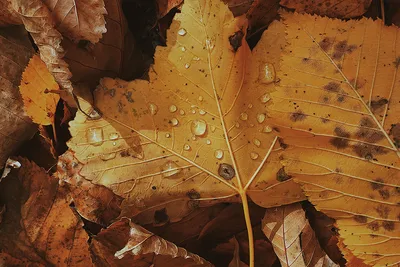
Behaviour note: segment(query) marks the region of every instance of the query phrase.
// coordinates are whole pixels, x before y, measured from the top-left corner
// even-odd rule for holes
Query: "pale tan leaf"
[[[281,70],[277,74],[281,82],[271,96],[270,114],[288,146],[282,155],[282,161],[288,174],[293,176],[297,182],[301,184],[308,198],[318,209],[336,220],[339,232],[349,250],[367,264],[381,266],[397,264],[400,260],[400,255],[396,245],[399,239],[400,185],[399,137],[400,87],[398,72],[399,63],[399,29],[394,26],[384,26],[380,20],[361,19],[347,22],[314,16],[294,14],[284,14],[289,44],[286,48],[282,59]]]
[[[0,62],[0,126],[0,166],[4,166],[4,164],[8,158],[18,147],[23,141],[31,138],[36,130],[35,126],[23,110],[23,103],[18,88],[23,70],[28,63],[29,59],[33,54],[33,50],[25,31],[22,26],[13,26],[6,29],[0,28],[0,54],[2,59]]]
[[[293,266],[298,267],[308,266],[313,267],[328,267],[339,266],[332,262],[322,249],[319,244],[314,232],[306,219],[304,210],[302,209],[301,204],[297,203],[276,208],[267,209],[265,216],[262,223],[263,230],[265,234],[273,244],[274,250],[278,257],[283,267]]]
[[[103,0],[42,0],[44,4],[48,7],[55,22],[55,26],[63,35],[76,42],[80,40],[88,40],[94,44],[98,42],[106,31],[104,15],[107,14]]]
[[[73,89],[72,85],[69,79],[71,78],[71,73],[68,68],[68,64],[62,59],[64,55],[64,50],[61,45],[62,36],[59,31],[55,27],[55,22],[50,11],[41,0],[32,0],[28,1],[24,0],[12,0],[13,8],[20,16],[24,24],[26,29],[31,35],[39,49],[41,58],[46,64],[48,68],[61,88],[71,93]]]
[[[323,16],[343,18],[350,18],[360,16],[364,14],[367,10],[370,5],[372,0],[313,0],[281,0],[280,4],[288,8],[294,9],[296,11],[301,13],[304,12],[312,14],[317,14]]]

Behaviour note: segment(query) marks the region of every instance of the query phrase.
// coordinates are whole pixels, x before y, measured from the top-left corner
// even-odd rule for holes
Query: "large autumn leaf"
[[[69,144],[78,160],[85,164],[81,172],[84,177],[95,183],[104,185],[125,198],[125,206],[141,211],[154,210],[150,219],[153,220],[154,211],[165,208],[170,219],[177,220],[204,202],[242,200],[248,225],[250,225],[246,192],[259,204],[267,206],[297,201],[303,198],[300,191],[289,179],[280,165],[279,154],[286,146],[274,136],[267,120],[266,107],[269,98],[268,91],[273,90],[274,74],[274,64],[283,45],[277,46],[277,56],[269,58],[263,47],[278,43],[278,31],[272,32],[271,43],[265,36],[253,56],[244,40],[246,24],[243,18],[234,19],[227,6],[218,1],[204,1],[191,0],[184,3],[181,13],[176,15],[169,31],[167,47],[158,47],[155,57],[155,64],[149,73],[150,81],[138,80],[129,82],[104,78],[95,93],[95,106],[104,117],[100,120],[91,120],[79,112],[70,129],[73,137]],[[286,199],[261,197],[269,192],[269,187],[280,195],[287,195]],[[90,113],[90,108],[82,102],[82,108]]]
[[[291,14],[284,14],[287,32],[288,45],[282,58],[281,69],[278,75],[280,82],[275,92],[271,94],[272,101],[269,112],[288,146],[283,155],[282,161],[288,174],[293,176],[302,186],[309,199],[317,208],[336,220],[345,245],[358,257],[362,259],[368,264],[380,266],[397,264],[400,260],[398,247],[400,234],[400,189],[400,164],[399,157],[400,125],[399,121],[400,105],[400,90],[398,70],[400,60],[399,49],[398,28],[384,26],[382,22],[365,19],[347,22],[307,15]]]

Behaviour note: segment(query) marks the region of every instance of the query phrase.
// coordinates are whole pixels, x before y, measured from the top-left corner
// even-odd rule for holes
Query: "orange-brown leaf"
[[[46,91],[56,90],[60,89],[58,85],[44,63],[38,55],[34,55],[30,60],[28,65],[22,75],[22,79],[19,88],[21,94],[24,102],[24,109],[33,122],[43,125],[50,125],[54,123],[54,119],[56,108],[59,98],[59,94],[49,93]]]

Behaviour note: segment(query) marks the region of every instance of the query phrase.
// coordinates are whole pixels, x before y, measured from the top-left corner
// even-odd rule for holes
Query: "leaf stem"
[[[384,0],[380,0],[380,6],[382,19],[384,26],[385,24],[385,15],[384,4]]]
[[[249,267],[254,267],[254,240],[252,226],[249,209],[247,195],[245,191],[244,190],[240,192],[240,197],[241,197],[244,215],[247,230],[249,246]]]

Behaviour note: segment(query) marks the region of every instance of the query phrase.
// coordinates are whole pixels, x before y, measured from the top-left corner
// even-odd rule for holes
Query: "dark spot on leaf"
[[[162,208],[164,209],[157,210],[155,211],[154,216],[154,225],[159,226],[165,225],[165,224],[169,222],[170,219],[166,211],[166,208]]]
[[[129,150],[127,149],[120,152],[121,157],[127,157],[131,156]]]
[[[394,63],[396,68],[398,68],[400,65],[400,56],[396,58]]]
[[[378,222],[372,222],[368,224],[367,227],[369,229],[373,231],[378,231],[380,227],[380,226]]]
[[[326,52],[331,48],[333,43],[333,39],[328,37],[326,37],[321,41],[319,42],[319,46]]]
[[[280,168],[276,175],[276,179],[281,182],[288,180],[293,176],[287,174],[283,166],[282,168]]]
[[[382,199],[387,200],[390,196],[389,191],[386,189],[382,189],[378,191],[380,195],[382,198]]]
[[[337,137],[333,137],[335,138],[330,139],[330,143],[335,147],[339,149],[342,149],[348,147],[348,145],[349,141],[346,139]]]
[[[389,133],[393,138],[394,141],[397,148],[400,148],[400,123],[395,123],[397,124],[392,124]]]
[[[345,40],[337,43],[334,48],[335,49],[332,57],[335,59],[340,59],[346,53],[350,54],[351,53],[358,47],[355,45],[348,45],[347,41]]]
[[[361,223],[366,223],[367,221],[367,217],[366,217],[362,215],[356,215],[353,217],[356,222]]]
[[[338,96],[337,99],[338,102],[340,103],[344,102],[344,98],[345,100],[344,96]]]
[[[301,111],[300,110],[296,112],[291,114],[290,116],[290,120],[295,121],[293,122],[302,121],[305,119],[306,119],[307,115],[306,115]]]
[[[112,97],[114,97],[116,92],[116,89],[110,89],[108,92],[108,94]]]
[[[134,101],[132,98],[132,92],[131,91],[127,91],[125,94],[125,96],[128,102],[133,103]]]
[[[187,196],[191,199],[199,199],[200,197],[200,193],[193,189],[191,189],[188,193],[187,191]]]
[[[326,84],[323,88],[328,91],[333,92],[339,92],[340,88],[340,84],[336,82],[328,82],[330,83]]]
[[[329,120],[330,119],[322,118],[321,119],[322,124],[323,123],[327,123]]]
[[[356,133],[356,137],[367,141],[371,143],[375,143],[383,139],[384,138],[384,134],[379,131],[364,128],[360,128]]]
[[[353,150],[358,156],[369,160],[373,158],[376,155],[388,154],[388,150],[384,148],[377,146],[370,145],[368,144],[363,144],[359,143],[355,145],[353,145]]]
[[[338,137],[342,137],[349,138],[350,137],[350,133],[346,131],[340,127],[336,127],[334,130],[335,135],[340,136]]]
[[[152,186],[152,190],[156,190],[158,188],[156,186]]]
[[[244,34],[242,30],[236,31],[233,35],[229,36],[229,40],[230,44],[235,52],[237,52],[237,51],[242,44],[242,40],[244,36]]]
[[[278,140],[279,144],[282,149],[286,149],[288,146],[289,145],[285,144],[282,138],[278,138]]]
[[[383,224],[382,225],[385,230],[389,231],[393,231],[395,227],[395,225],[393,221],[385,221],[381,223]]]
[[[370,182],[370,183],[372,190],[375,190],[383,188],[384,185],[381,183],[384,183],[384,180],[380,178],[378,178],[374,180],[376,181],[374,182]]]
[[[376,207],[376,210],[379,215],[380,216],[385,219],[388,218],[388,217],[390,210],[388,207],[382,204],[381,204]]]
[[[367,117],[363,117],[360,121],[359,125],[365,127],[375,127],[375,123],[369,118]]]
[[[231,180],[235,175],[235,171],[233,167],[231,165],[224,163],[223,163],[219,165],[219,167],[218,172],[220,176],[227,180]]]
[[[386,100],[388,99],[382,98],[378,100],[374,100],[370,102],[370,104],[372,111],[375,111],[384,106],[390,101]]]

